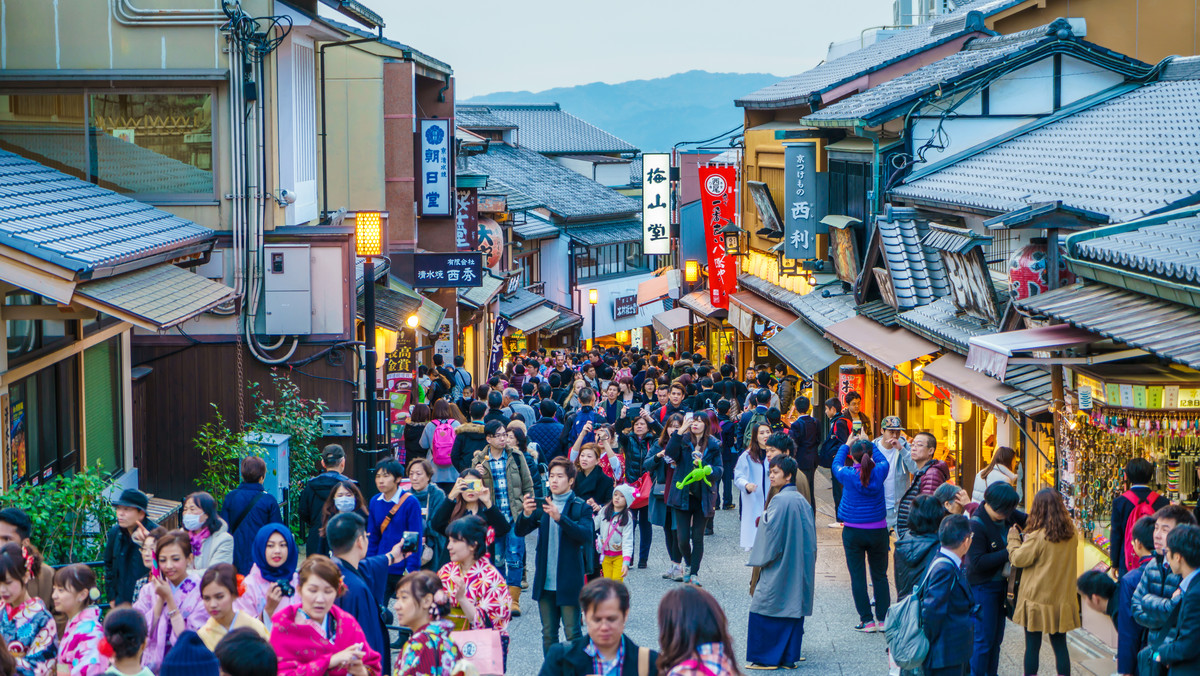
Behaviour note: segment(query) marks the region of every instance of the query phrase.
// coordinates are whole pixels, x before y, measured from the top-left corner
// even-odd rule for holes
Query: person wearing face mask
[[[257,533],[251,550],[253,562],[250,573],[243,580],[243,594],[237,599],[239,608],[258,619],[269,629],[273,615],[280,608],[296,602],[296,590],[298,583],[296,572],[299,556],[299,551],[290,531],[282,524],[267,524]]]
[[[201,574],[209,567],[217,563],[233,563],[234,549],[234,540],[225,521],[218,516],[215,499],[208,492],[195,492],[185,498],[182,510],[182,525],[190,536],[194,568]]]
[[[224,498],[220,514],[233,537],[233,564],[240,575],[248,574],[253,563],[251,552],[256,535],[263,526],[272,523],[283,524],[278,501],[271,495],[266,493],[263,484],[267,468],[264,459],[252,455],[242,459],[240,467],[242,483]]]
[[[337,483],[328,495],[321,510],[320,527],[317,531],[318,542],[308,542],[308,552],[325,555],[329,554],[329,546],[325,536],[325,526],[332,517],[342,513],[357,513],[365,519],[369,516],[367,504],[355,482],[349,480]]]

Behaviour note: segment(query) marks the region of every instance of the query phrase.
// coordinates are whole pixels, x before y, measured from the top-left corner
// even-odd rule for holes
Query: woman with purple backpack
[[[460,421],[453,416],[450,402],[444,399],[440,399],[433,404],[431,420],[427,423],[419,442],[420,447],[429,450],[428,459],[432,462],[434,469],[433,481],[446,492],[450,490],[459,477],[459,473],[454,467],[451,456]]]

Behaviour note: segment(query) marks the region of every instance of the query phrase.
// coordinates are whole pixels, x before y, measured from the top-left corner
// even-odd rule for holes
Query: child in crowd
[[[388,459],[377,464],[375,472],[375,482],[379,493],[369,500],[369,514],[367,522],[368,546],[367,557],[386,554],[402,541],[406,532],[418,533],[417,549],[405,558],[393,562],[388,569],[386,597],[390,598],[394,593],[395,585],[404,574],[420,569],[421,534],[424,530],[420,504],[409,492],[401,489],[399,483],[404,474],[403,466],[395,460]]]
[[[57,672],[59,676],[94,676],[104,673],[109,661],[99,652],[100,643],[104,637],[99,608],[95,605],[100,597],[95,575],[89,566],[82,564],[71,564],[56,571],[54,575],[52,596],[55,609],[68,618],[60,642],[60,648],[57,661]]]
[[[604,577],[619,581],[623,581],[632,559],[634,542],[633,531],[633,519],[628,507],[633,502],[633,487],[628,485],[619,485],[613,491],[611,500],[594,518],[597,535],[596,546],[602,558],[602,573]]]
[[[110,612],[104,622],[104,638],[100,646],[100,651],[110,662],[110,666],[106,672],[106,676],[155,676],[149,667],[142,667],[142,657],[148,641],[148,631],[145,619],[141,613],[131,608],[119,608]]]

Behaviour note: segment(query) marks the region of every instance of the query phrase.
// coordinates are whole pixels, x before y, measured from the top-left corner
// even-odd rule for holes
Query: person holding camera
[[[492,531],[488,552],[489,559],[495,560],[495,542],[503,542],[511,529],[510,524],[493,500],[490,490],[483,484],[482,473],[478,470],[471,468],[462,471],[446,499],[430,517],[430,526],[433,531],[447,538],[449,525],[458,520],[472,515],[481,517]]]
[[[236,600],[239,609],[262,622],[267,629],[271,628],[271,619],[277,609],[297,602],[296,593],[298,582],[296,571],[299,561],[299,550],[289,529],[282,524],[272,523],[260,528],[254,539],[251,551],[253,563],[250,572],[243,580],[243,592]]]

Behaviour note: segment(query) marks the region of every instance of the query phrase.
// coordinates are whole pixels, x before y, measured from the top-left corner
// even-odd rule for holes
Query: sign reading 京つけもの
[[[475,252],[463,252],[459,253],[421,253],[413,254],[413,274],[416,286],[423,288],[474,288],[482,285],[482,254]]]
[[[477,189],[473,188],[457,189],[456,218],[456,250],[461,251],[475,251],[477,246],[479,219],[478,214],[478,198]]]
[[[790,144],[785,147],[785,229],[785,257],[794,260],[816,259],[816,237],[819,221],[823,216],[823,197],[820,193],[817,169],[817,145],[812,142]]]
[[[711,304],[716,308],[727,309],[729,295],[735,290],[737,273],[733,256],[727,254],[723,236],[720,231],[736,218],[736,194],[737,168],[732,166],[700,166],[698,172],[701,188],[701,199],[703,203],[710,297]]]
[[[613,319],[617,320],[637,316],[640,310],[637,300],[637,294],[622,296],[614,298],[614,310]]]
[[[670,254],[670,155],[665,153],[643,153],[642,176],[643,204],[642,212],[643,222],[643,253],[648,254]]]
[[[421,169],[418,178],[421,186],[419,207],[421,216],[451,216],[453,195],[450,172],[451,166],[450,150],[452,138],[450,132],[449,121],[445,119],[429,119],[420,121],[420,147]]]

